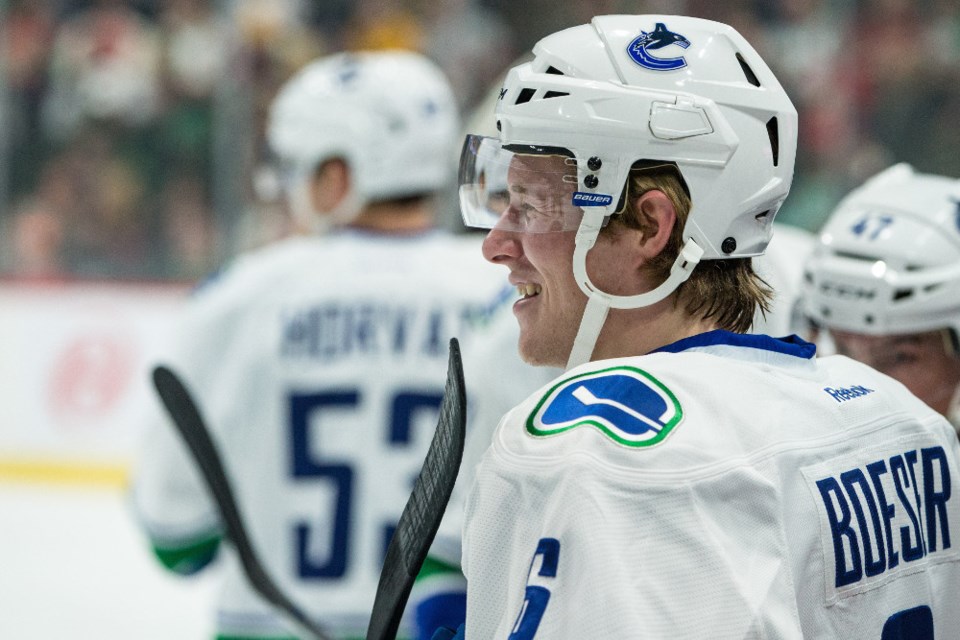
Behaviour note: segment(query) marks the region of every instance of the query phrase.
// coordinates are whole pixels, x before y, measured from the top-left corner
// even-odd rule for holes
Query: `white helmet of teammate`
[[[452,176],[450,161],[459,131],[458,108],[446,77],[437,65],[418,53],[403,51],[341,53],[323,58],[304,67],[281,88],[270,109],[266,139],[282,167],[284,183],[294,214],[312,228],[327,224],[349,223],[367,203],[435,192],[447,185]],[[350,170],[350,193],[335,211],[320,215],[313,209],[308,189],[311,175],[322,162],[335,158],[343,158]]]
[[[573,271],[589,301],[570,360],[570,366],[588,360],[609,308],[634,308],[650,305],[670,295],[701,259],[741,258],[762,254],[771,238],[771,223],[791,188],[797,139],[797,112],[775,76],[751,45],[732,26],[680,15],[598,16],[589,24],[567,29],[542,39],[534,48],[534,59],[509,71],[496,110],[499,139],[468,136],[461,157],[460,182],[461,207],[467,226],[503,228],[511,223],[486,204],[485,176],[490,158],[521,154],[566,154],[572,203],[582,208],[583,216],[571,224],[578,229]],[[615,296],[597,289],[587,274],[586,257],[607,217],[621,211],[621,199],[631,167],[639,159],[676,163],[691,195],[692,209],[683,232],[685,244],[668,279],[653,291],[633,296]],[[536,232],[529,225],[518,230]],[[568,230],[552,225],[549,230]]]
[[[908,164],[897,164],[876,175],[841,201],[823,228],[817,247],[807,263],[804,296],[807,314],[821,326],[868,335],[907,334],[950,328],[960,337],[960,180],[916,172]]]

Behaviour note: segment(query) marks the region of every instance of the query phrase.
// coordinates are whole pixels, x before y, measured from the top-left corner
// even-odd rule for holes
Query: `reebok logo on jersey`
[[[876,391],[859,385],[848,387],[842,387],[838,388],[826,387],[822,390],[832,397],[839,403],[840,403],[870,394]]]
[[[646,372],[634,367],[621,366],[577,375],[563,380],[549,390],[536,406],[525,424],[528,434],[540,437],[552,436],[580,427],[592,427],[618,444],[630,447],[650,447],[663,441],[683,418],[682,408],[675,395],[658,380]]]

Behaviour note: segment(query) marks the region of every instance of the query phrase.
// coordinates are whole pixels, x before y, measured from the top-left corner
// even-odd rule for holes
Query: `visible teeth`
[[[537,284],[527,283],[517,285],[517,290],[519,295],[524,298],[533,296],[538,295],[541,291],[541,287]]]

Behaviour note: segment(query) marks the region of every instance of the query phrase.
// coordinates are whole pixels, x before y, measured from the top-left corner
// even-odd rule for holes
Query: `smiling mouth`
[[[522,300],[534,297],[540,294],[541,290],[541,285],[530,283],[517,284],[517,291]]]

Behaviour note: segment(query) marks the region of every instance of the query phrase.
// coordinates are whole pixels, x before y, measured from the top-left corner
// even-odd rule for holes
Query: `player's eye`
[[[903,367],[912,366],[921,362],[922,358],[916,349],[908,348],[897,348],[877,358],[876,368],[881,371],[886,372]]]
[[[519,203],[518,208],[524,221],[528,225],[535,224],[544,219],[548,212],[540,202],[524,199]]]

